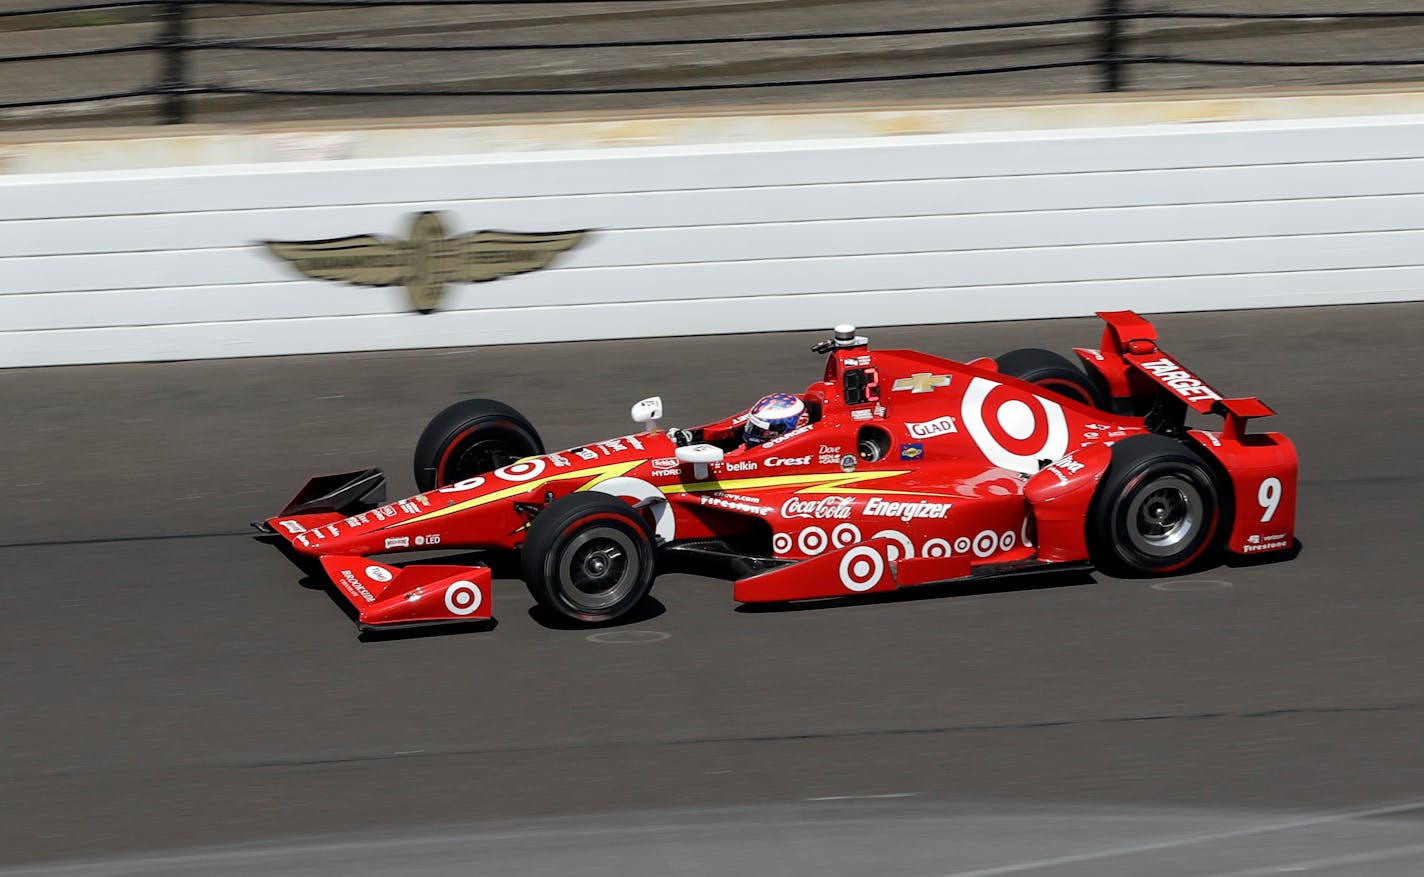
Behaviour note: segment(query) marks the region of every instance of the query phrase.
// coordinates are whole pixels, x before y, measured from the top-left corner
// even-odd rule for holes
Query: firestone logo
[[[812,500],[804,500],[793,497],[787,500],[781,508],[781,517],[788,518],[846,519],[851,517],[854,501],[852,497],[838,496],[831,496]]]

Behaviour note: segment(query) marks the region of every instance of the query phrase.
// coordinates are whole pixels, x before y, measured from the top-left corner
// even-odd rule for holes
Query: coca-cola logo
[[[788,518],[845,519],[852,515],[854,498],[842,496],[829,496],[815,499],[801,499],[793,497],[785,501],[781,509],[781,517]]]

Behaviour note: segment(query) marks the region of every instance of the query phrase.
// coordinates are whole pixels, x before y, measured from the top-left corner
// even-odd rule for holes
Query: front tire
[[[1108,401],[1101,387],[1096,384],[1079,368],[1063,356],[1045,349],[1030,348],[1011,351],[1000,356],[995,359],[999,372],[1026,382],[1079,403],[1101,410],[1108,410]]]
[[[1206,461],[1183,444],[1161,435],[1130,437],[1113,445],[1111,464],[1096,493],[1089,513],[1088,530],[1089,542],[1096,565],[1108,573],[1132,576],[1159,575],[1181,570],[1202,558],[1216,546],[1223,519],[1221,495],[1216,478]]]
[[[425,492],[495,470],[525,457],[544,454],[543,441],[530,422],[512,407],[494,400],[472,399],[455,403],[437,414],[424,429],[417,443],[413,461],[415,481],[419,490]]]
[[[628,613],[644,599],[650,591],[655,574],[652,534],[647,521],[622,500],[599,492],[574,493],[550,503],[534,518],[521,554],[522,575],[531,594],[541,607],[577,622],[595,624],[613,621]]]

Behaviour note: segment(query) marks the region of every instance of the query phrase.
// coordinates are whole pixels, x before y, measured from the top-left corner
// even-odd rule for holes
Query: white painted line
[[[1216,874],[1210,877],[1267,877],[1289,872],[1304,871],[1408,857],[1414,855],[1424,854],[1424,844],[1415,844],[1329,858],[1309,860]],[[1424,865],[1419,871],[1424,874]]]
[[[913,797],[919,793],[890,793],[886,794],[858,795],[828,796],[815,797],[803,799],[812,802],[840,801],[849,800],[866,800],[889,799]]]
[[[946,874],[941,877],[992,877],[996,875],[1016,873],[1199,844],[1235,838],[1260,835],[1309,827],[1420,810],[1424,810],[1424,799],[1415,801],[1269,823],[1237,829],[1191,835],[1126,845],[1081,853]]]

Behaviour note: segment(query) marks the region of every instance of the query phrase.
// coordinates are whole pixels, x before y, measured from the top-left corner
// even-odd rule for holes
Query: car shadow
[[[648,596],[625,615],[613,621],[597,624],[574,621],[536,604],[528,610],[529,617],[544,628],[555,630],[579,630],[592,631],[614,629],[644,622],[663,615],[666,611],[666,606],[652,596]]]
[[[362,630],[358,634],[358,639],[363,643],[402,641],[414,639],[423,639],[491,631],[497,628],[499,622],[494,618],[466,621],[457,621],[416,624],[405,627],[394,627]]]
[[[897,591],[872,593],[805,600],[783,603],[748,603],[738,605],[734,611],[749,614],[808,611],[853,606],[917,601],[1080,586],[1095,584],[1097,580],[1086,570],[1028,573],[1012,576],[1005,576],[979,582],[956,582],[911,586]]]

